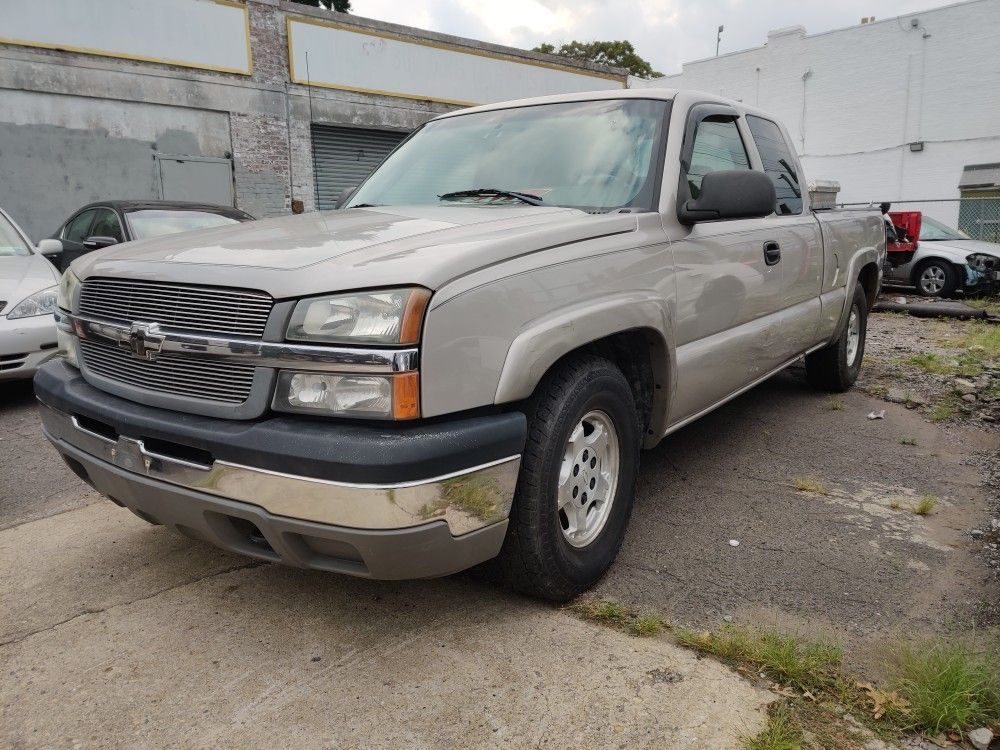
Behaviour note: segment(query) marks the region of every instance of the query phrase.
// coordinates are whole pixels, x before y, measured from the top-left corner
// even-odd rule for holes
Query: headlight
[[[72,271],[68,270],[62,274],[58,288],[58,307],[72,313],[72,304],[75,294],[80,282],[77,276]]]
[[[286,339],[311,342],[351,344],[405,345],[418,343],[424,312],[431,293],[419,287],[335,295],[303,300],[296,305],[286,333]]]
[[[57,305],[57,287],[53,286],[36,293],[26,298],[16,305],[7,315],[8,319],[16,319],[55,313]]]
[[[326,374],[282,371],[279,375],[274,404],[275,410],[351,417],[385,419],[411,419],[419,416],[419,386],[417,373],[405,373],[388,376]]]
[[[974,253],[967,256],[966,263],[973,269],[982,274],[987,274],[991,271],[1000,269],[1000,258],[986,253]]]

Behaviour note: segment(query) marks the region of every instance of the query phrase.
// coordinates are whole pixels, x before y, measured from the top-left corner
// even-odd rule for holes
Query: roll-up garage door
[[[315,177],[319,209],[325,210],[334,208],[337,198],[345,188],[357,186],[392,150],[408,134],[399,132],[312,125],[312,134]]]

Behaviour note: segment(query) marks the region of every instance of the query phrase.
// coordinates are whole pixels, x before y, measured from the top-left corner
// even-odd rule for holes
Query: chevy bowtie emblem
[[[164,338],[156,324],[136,322],[131,325],[130,331],[119,341],[119,347],[129,352],[134,358],[154,361],[160,351]]]

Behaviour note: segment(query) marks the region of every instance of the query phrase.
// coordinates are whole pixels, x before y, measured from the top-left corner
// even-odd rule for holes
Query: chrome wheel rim
[[[938,294],[944,288],[946,280],[944,269],[936,265],[931,265],[923,270],[920,277],[920,286],[922,291],[928,294]]]
[[[558,488],[558,512],[560,527],[564,537],[571,546],[578,548],[587,546],[600,534],[607,522],[616,492],[620,465],[619,439],[611,418],[601,410],[587,412],[572,430],[566,445],[560,469]]]
[[[856,307],[852,307],[849,318],[847,330],[846,355],[848,367],[853,366],[858,353],[860,338],[860,318]]]

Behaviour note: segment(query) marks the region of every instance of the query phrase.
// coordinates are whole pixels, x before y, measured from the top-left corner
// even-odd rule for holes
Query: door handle
[[[777,264],[781,259],[781,252],[779,243],[775,241],[769,241],[764,243],[763,248],[764,257],[766,265],[771,266]]]

